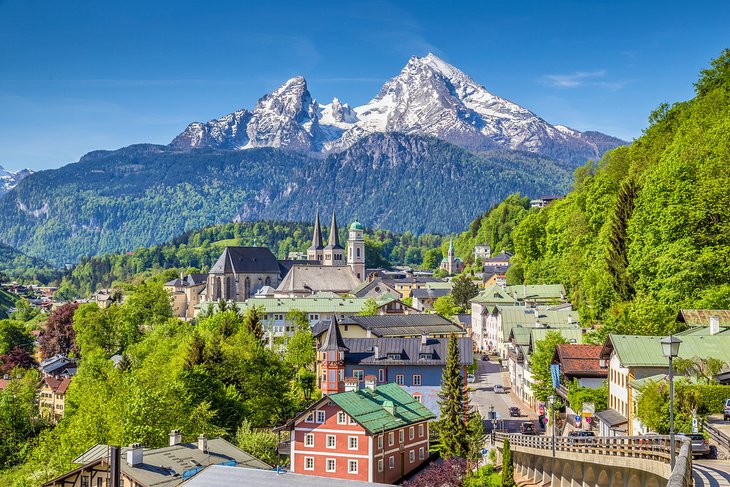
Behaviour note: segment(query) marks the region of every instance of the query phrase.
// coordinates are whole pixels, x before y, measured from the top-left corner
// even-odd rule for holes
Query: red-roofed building
[[[601,358],[602,345],[574,344],[560,344],[556,348],[552,363],[560,365],[560,372],[566,383],[572,382],[575,378],[582,387],[595,388],[601,387],[603,383],[607,378],[609,369],[607,361]]]
[[[65,399],[65,394],[71,382],[71,377],[63,377],[59,378],[51,376],[45,376],[43,380],[39,394],[39,407],[43,416],[53,422],[60,420],[64,413]]]

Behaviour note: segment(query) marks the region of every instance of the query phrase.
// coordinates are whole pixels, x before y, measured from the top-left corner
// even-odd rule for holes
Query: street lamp
[[[492,427],[492,431],[493,433],[496,428],[496,419],[495,408],[493,404],[490,404],[489,409],[489,418],[491,421]]]
[[[669,375],[670,401],[670,465],[673,470],[675,463],[675,446],[674,423],[674,397],[673,374],[673,358],[677,357],[681,340],[671,335],[663,338],[660,341],[662,347],[663,355],[669,359]]]

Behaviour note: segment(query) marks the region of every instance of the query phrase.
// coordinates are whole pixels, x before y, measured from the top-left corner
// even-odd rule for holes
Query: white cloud
[[[589,84],[597,84],[596,80],[606,77],[606,70],[598,70],[596,71],[579,71],[568,74],[554,74],[544,75],[542,78],[543,82],[549,85],[562,88],[572,88]]]

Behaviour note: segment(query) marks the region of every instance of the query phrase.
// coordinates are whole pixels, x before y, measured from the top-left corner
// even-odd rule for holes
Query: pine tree
[[[502,473],[502,480],[501,487],[516,487],[516,483],[514,479],[514,469],[510,447],[509,440],[505,435],[503,446]]]
[[[264,333],[262,322],[263,316],[263,307],[253,306],[246,310],[244,318],[244,327],[260,341],[263,341]]]
[[[458,340],[455,334],[451,334],[449,338],[446,364],[442,376],[441,391],[439,395],[439,401],[441,416],[437,424],[437,428],[440,436],[440,447],[441,455],[445,457],[467,457],[469,450],[469,442],[467,424],[469,416],[465,399],[465,391],[461,369],[461,363],[458,345]]]

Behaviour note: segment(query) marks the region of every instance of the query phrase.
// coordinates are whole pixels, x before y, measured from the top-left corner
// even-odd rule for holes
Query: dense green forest
[[[263,148],[243,151],[201,150],[182,152],[165,146],[137,145],[114,151],[98,151],[87,154],[77,163],[31,175],[0,199],[0,241],[29,255],[41,257],[55,266],[78,262],[82,258],[161,244],[184,232],[231,221],[312,221],[316,206],[326,215],[334,208],[343,222],[358,218],[368,227],[418,233],[461,231],[476,214],[515,191],[532,195],[566,190],[571,173],[562,164],[533,154],[503,151],[476,154],[436,139],[395,134],[378,134],[365,138],[347,150],[322,159],[278,149]]]
[[[51,265],[41,259],[31,257],[9,246],[0,243],[0,281],[5,282],[10,279],[16,280],[22,282],[49,282],[56,278],[59,274],[58,270]]]
[[[566,286],[584,321],[606,323],[604,333],[610,330],[631,333],[664,334],[673,328],[677,310],[684,307],[727,308],[730,304],[730,172],[730,50],[725,50],[709,69],[703,71],[695,85],[696,97],[690,101],[661,106],[650,115],[650,127],[631,145],[610,151],[598,164],[590,163],[576,170],[574,188],[564,199],[526,217],[515,230],[513,236],[516,253],[514,274],[528,283],[559,282]]]

